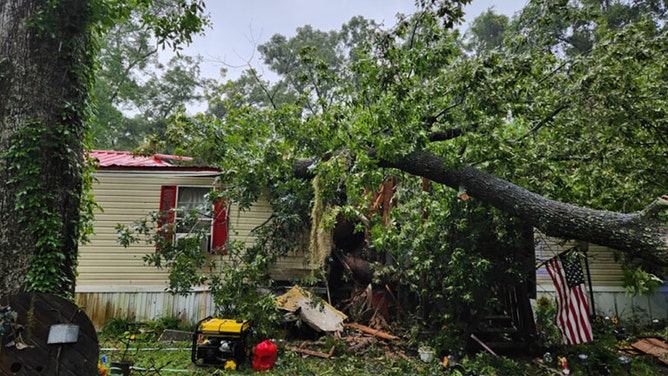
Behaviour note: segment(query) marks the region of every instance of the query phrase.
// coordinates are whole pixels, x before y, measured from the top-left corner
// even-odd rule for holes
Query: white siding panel
[[[668,295],[668,291],[663,290],[651,296],[646,296],[630,297],[622,289],[616,288],[612,288],[594,292],[594,305],[595,313],[603,317],[618,317],[623,320],[631,322],[638,325],[650,325],[655,318],[662,319],[668,319],[668,310],[667,305]],[[539,297],[544,296],[554,300],[555,294],[554,289],[538,291]]]
[[[659,293],[647,296],[644,296],[647,298],[650,311],[649,312],[652,318],[661,317],[659,318],[664,318],[668,317],[668,294],[664,293]]]
[[[135,244],[128,248],[123,248],[117,241],[117,234],[115,228],[117,224],[131,225],[151,212],[159,209],[161,185],[212,185],[214,177],[191,176],[192,172],[135,173],[120,171],[101,171],[96,174],[98,181],[93,188],[96,201],[104,211],[96,214],[94,229],[95,233],[91,238],[91,242],[80,247],[77,285],[82,287],[93,286],[107,286],[113,292],[113,286],[134,285],[138,284],[163,288],[167,282],[166,272],[144,265],[142,257],[155,251],[154,246],[143,243]]]
[[[595,244],[588,244],[587,249],[587,255],[590,273],[594,290],[598,288],[623,287],[623,274],[620,266],[614,259],[615,251],[609,248],[600,246]],[[572,242],[563,243],[557,239],[540,236],[537,242],[536,251],[537,264],[542,265],[536,270],[537,276],[538,292],[543,287],[552,285],[552,282],[543,264],[547,260],[576,245]],[[585,265],[583,262],[583,269]]]
[[[617,297],[618,293],[604,292],[598,292],[594,291],[594,309],[597,314],[603,317],[620,317],[620,309],[623,309],[625,307],[619,305]],[[622,301],[619,303],[624,304],[624,302]]]
[[[111,318],[118,317],[133,318],[144,320],[165,316],[176,316],[194,322],[202,318],[202,312],[211,312],[212,305],[205,293],[199,292],[185,297],[173,296],[163,291],[168,282],[166,271],[144,265],[143,256],[155,252],[154,246],[143,243],[136,244],[124,249],[117,241],[116,224],[129,225],[153,211],[159,210],[160,193],[162,185],[177,185],[204,186],[213,184],[214,176],[196,176],[191,172],[136,173],[124,171],[99,171],[96,175],[98,181],[93,188],[97,203],[103,208],[103,212],[96,213],[94,228],[95,234],[90,237],[90,243],[80,246],[76,299],[79,304],[85,307],[87,313],[98,327]],[[247,245],[252,245],[255,239],[250,232],[266,221],[272,213],[271,207],[266,199],[262,199],[249,210],[241,212],[236,205],[231,206],[229,215],[231,228],[230,240],[243,242]],[[308,274],[311,270],[304,263],[303,252],[281,259],[271,272],[277,278],[288,280]]]
[[[213,314],[213,303],[210,295],[203,291],[198,291],[186,296],[176,296],[160,291],[142,291],[130,292],[126,291],[110,292],[91,291],[77,293],[75,302],[84,309],[97,329],[101,328],[110,320],[114,318],[121,318],[140,321],[153,320],[163,317],[175,317],[189,323],[194,323],[208,315]]]

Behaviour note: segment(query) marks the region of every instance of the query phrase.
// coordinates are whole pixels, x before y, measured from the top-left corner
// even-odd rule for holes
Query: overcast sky
[[[257,69],[259,61],[256,46],[264,43],[273,35],[277,33],[287,36],[293,36],[297,27],[308,24],[322,31],[337,30],[354,16],[361,15],[389,27],[395,24],[397,13],[411,14],[415,9],[414,0],[225,0],[208,0],[206,6],[211,15],[212,29],[208,29],[203,37],[198,36],[184,52],[190,55],[203,55],[202,75],[220,79],[219,72],[222,67],[227,66],[228,72],[226,78],[233,79],[251,62]],[[492,6],[496,12],[511,15],[525,5],[528,0],[508,0],[502,1],[474,0],[466,7],[467,21],[471,20]]]

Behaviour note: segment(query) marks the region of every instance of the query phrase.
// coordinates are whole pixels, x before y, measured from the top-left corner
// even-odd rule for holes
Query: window
[[[227,229],[227,212],[225,202],[221,199],[212,205],[209,197],[212,191],[212,187],[202,186],[163,186],[161,190],[160,210],[162,214],[160,228],[167,224],[171,224],[171,227],[167,227],[169,232],[167,236],[175,242],[196,241],[201,241],[201,249],[208,252],[220,254],[226,253]]]
[[[211,251],[211,234],[213,214],[212,206],[209,200],[210,187],[196,187],[178,186],[177,193],[175,217],[175,242],[190,241],[201,241],[200,249],[209,252]]]

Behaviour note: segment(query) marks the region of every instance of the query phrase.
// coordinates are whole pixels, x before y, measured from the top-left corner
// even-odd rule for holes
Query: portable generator
[[[250,350],[246,345],[246,338],[249,332],[249,322],[245,320],[222,319],[216,318],[208,317],[198,322],[193,337],[191,359],[194,364],[198,366],[212,366],[230,368],[236,369],[236,366],[249,356]]]

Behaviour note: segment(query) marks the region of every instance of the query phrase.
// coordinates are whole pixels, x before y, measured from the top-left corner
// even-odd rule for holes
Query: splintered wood
[[[356,323],[345,323],[344,326],[348,328],[355,329],[367,334],[384,339],[391,340],[395,340],[400,338],[382,331],[378,330]]]
[[[343,330],[343,322],[348,316],[338,310],[328,303],[316,296],[298,286],[294,286],[291,290],[276,298],[277,307],[298,314],[299,318],[310,327],[319,332],[337,332]]]

